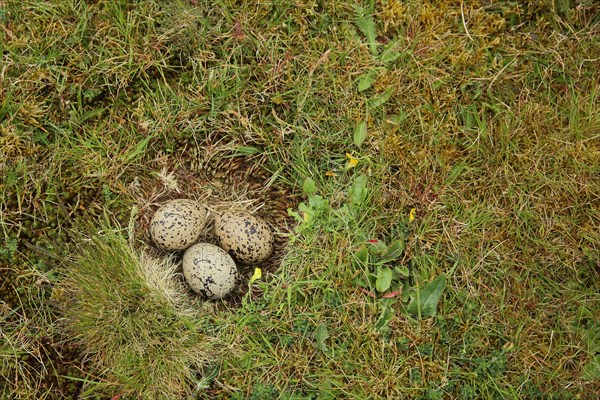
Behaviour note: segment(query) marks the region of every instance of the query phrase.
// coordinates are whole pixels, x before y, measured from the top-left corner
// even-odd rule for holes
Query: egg
[[[161,206],[155,213],[150,224],[150,234],[155,244],[160,248],[167,250],[184,250],[197,241],[205,226],[207,221],[207,210],[203,205],[196,201],[188,199],[177,199],[169,201]]]
[[[186,280],[193,291],[209,299],[218,299],[222,298],[228,294],[234,289],[238,274],[235,262],[230,255],[217,246],[207,243],[197,243],[188,248],[185,252],[183,258],[183,273]]]
[[[246,212],[226,212],[221,215],[216,217],[214,228],[215,236],[219,242],[220,246],[231,255],[237,261],[244,264],[252,264],[259,263],[266,260],[271,254],[273,250],[274,237],[269,227],[266,222]]]

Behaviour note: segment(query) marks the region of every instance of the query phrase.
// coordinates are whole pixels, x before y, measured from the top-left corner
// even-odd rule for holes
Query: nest
[[[181,167],[168,169],[167,165],[152,174],[152,178],[137,183],[136,193],[137,203],[137,215],[133,215],[131,230],[134,237],[139,240],[133,245],[153,257],[165,257],[174,256],[176,261],[181,261],[182,253],[171,253],[157,249],[153,244],[149,229],[151,219],[157,209],[167,201],[180,198],[194,199],[204,204],[208,210],[208,222],[198,241],[219,245],[214,235],[214,217],[226,211],[245,211],[265,220],[273,232],[275,238],[272,255],[258,266],[237,264],[241,279],[234,291],[223,300],[232,305],[239,304],[248,290],[248,280],[256,267],[260,267],[263,273],[263,279],[268,279],[268,275],[278,269],[285,255],[289,234],[295,222],[288,215],[288,208],[296,208],[290,188],[274,182],[274,178],[267,171],[260,167],[262,156],[248,156],[211,158],[208,163],[180,163]],[[254,288],[251,296],[256,297],[261,295],[259,288]],[[179,279],[183,279],[180,266],[176,274]]]

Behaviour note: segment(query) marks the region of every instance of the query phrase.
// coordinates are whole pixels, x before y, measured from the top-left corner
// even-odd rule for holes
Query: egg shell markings
[[[232,258],[223,250],[211,244],[205,243],[201,243],[191,246],[185,253],[183,259],[183,272],[186,280],[192,289],[197,293],[210,299],[218,299],[223,297],[229,293],[235,286],[237,278],[237,268]]]
[[[198,239],[206,223],[206,210],[202,205],[195,201],[187,199],[176,199],[163,204],[155,213],[150,224],[150,230],[151,236],[156,245],[161,248],[167,250],[182,250],[188,247]]]
[[[237,261],[247,264],[261,262],[267,259],[270,255],[273,249],[273,244],[274,238],[268,225],[262,220],[255,217],[248,213],[232,212],[222,214],[215,222],[215,234],[222,248],[229,252]]]

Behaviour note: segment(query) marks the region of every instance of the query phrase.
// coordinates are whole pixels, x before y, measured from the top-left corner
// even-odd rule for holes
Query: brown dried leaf
[[[241,41],[245,39],[245,35],[241,22],[238,20],[236,20],[234,25],[233,32],[234,37],[236,40]]]

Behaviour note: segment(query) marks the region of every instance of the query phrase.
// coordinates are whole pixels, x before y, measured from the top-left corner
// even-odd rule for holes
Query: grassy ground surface
[[[400,398],[520,398],[593,399],[600,389],[600,71],[600,5],[592,0],[463,1],[393,0],[371,1],[149,1],[3,0],[0,9],[0,399],[131,398],[337,399]],[[215,210],[234,205],[265,217],[277,234],[277,253],[261,266],[262,277],[249,284],[254,265],[242,269],[245,280],[231,300],[207,304],[183,290],[177,275],[177,257],[167,259],[148,244],[147,224],[158,204],[174,196],[207,200]]]

